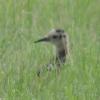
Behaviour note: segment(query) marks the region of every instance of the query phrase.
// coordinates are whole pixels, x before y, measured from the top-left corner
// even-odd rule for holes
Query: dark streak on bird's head
[[[62,29],[56,29],[56,32],[59,33],[64,33],[64,30]]]

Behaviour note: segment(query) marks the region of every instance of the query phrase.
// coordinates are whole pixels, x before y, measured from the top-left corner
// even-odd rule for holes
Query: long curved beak
[[[34,43],[43,42],[48,42],[49,40],[49,38],[47,37],[43,37],[45,38],[42,38],[34,42]]]

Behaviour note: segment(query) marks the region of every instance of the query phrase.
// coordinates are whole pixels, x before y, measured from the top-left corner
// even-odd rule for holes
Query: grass
[[[99,100],[100,98],[100,40],[100,0],[43,0],[0,0],[0,98],[4,98],[6,100]],[[61,73],[57,76],[54,70],[48,76],[48,73],[44,73],[43,77],[39,78],[36,77],[36,70],[41,67],[44,63],[50,61],[48,60],[52,55],[52,46],[47,43],[45,47],[43,44],[39,45],[34,45],[34,41],[41,37],[51,29],[58,27],[63,28],[68,34],[70,38],[69,43],[70,41],[70,54],[71,56],[69,61],[62,68]]]

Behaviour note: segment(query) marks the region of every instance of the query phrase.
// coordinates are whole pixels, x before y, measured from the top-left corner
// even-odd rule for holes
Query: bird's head
[[[66,35],[63,29],[54,29],[52,30],[44,37],[36,41],[35,42],[35,43],[44,42],[49,42],[57,46],[60,45],[60,46],[64,43],[66,42]]]

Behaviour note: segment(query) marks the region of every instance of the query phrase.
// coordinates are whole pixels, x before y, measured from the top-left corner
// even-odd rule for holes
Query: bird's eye
[[[64,38],[66,38],[66,35],[63,35]]]
[[[58,38],[55,34],[53,37],[53,39],[57,39]]]

